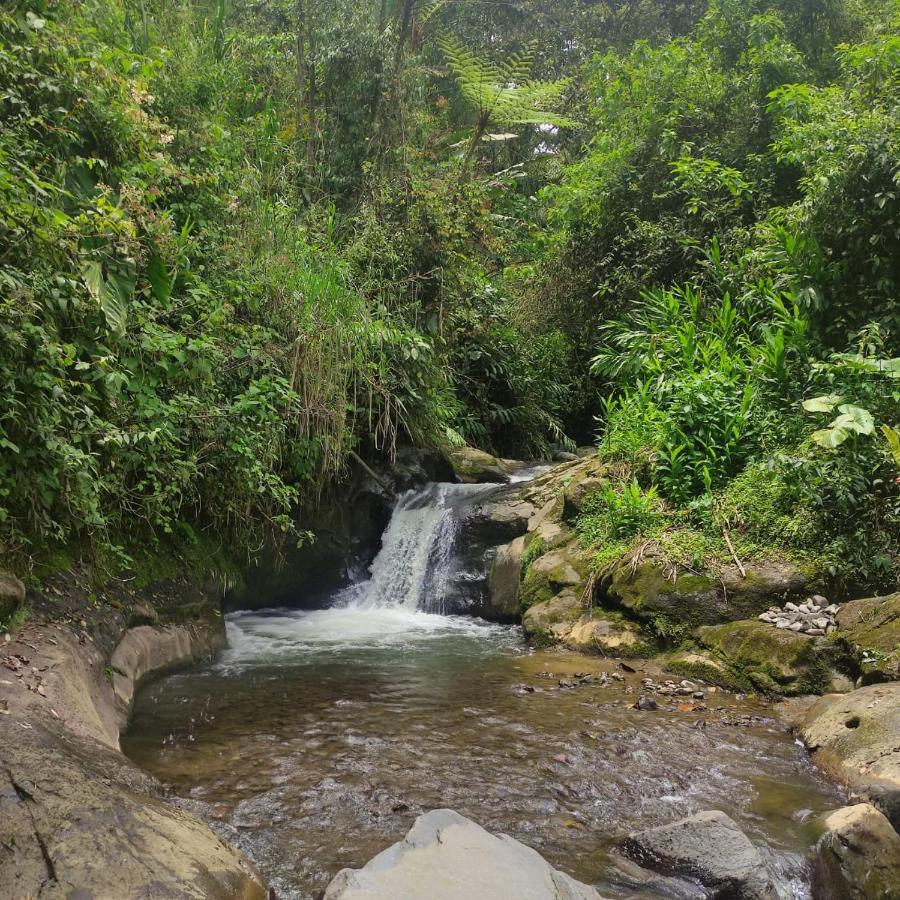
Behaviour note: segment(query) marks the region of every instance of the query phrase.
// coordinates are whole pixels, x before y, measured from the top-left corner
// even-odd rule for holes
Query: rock
[[[589,615],[584,616],[575,623],[563,639],[563,643],[571,649],[581,652],[605,655],[633,657],[650,655],[654,650],[647,640],[633,627],[623,622],[610,619],[600,610],[595,610]]]
[[[837,810],[824,816],[822,822],[825,832],[815,847],[812,883],[815,897],[825,899],[845,900],[896,900],[900,895],[900,837],[887,819],[870,804],[862,803]]]
[[[790,695],[808,693],[822,693],[830,687],[832,673],[825,649],[819,646],[815,639],[786,628],[773,628],[754,619],[734,622],[722,625],[702,627],[696,633],[701,644],[723,660],[735,680],[750,683],[767,693]]]
[[[573,625],[580,618],[584,611],[581,596],[572,589],[566,589],[556,594],[546,601],[531,606],[525,613],[522,620],[522,626],[526,633],[535,644],[540,645],[561,641],[571,632]]]
[[[813,595],[810,599],[814,605],[820,608],[824,608],[828,606],[828,600],[824,596],[820,595]]]
[[[674,674],[696,678],[723,687],[734,690],[747,688],[748,684],[744,677],[736,675],[730,671],[724,662],[708,653],[693,651],[678,651],[670,656],[665,663],[666,670]]]
[[[158,624],[159,620],[159,614],[154,608],[146,604],[135,604],[130,610],[128,616],[128,627],[132,628],[141,625],[148,625],[152,626]]]
[[[760,854],[734,822],[721,811],[706,811],[677,821],[671,824],[631,834],[623,843],[624,852],[641,865],[664,874],[694,878],[713,891],[713,896],[738,900],[776,900],[777,896],[770,874]]]
[[[8,572],[0,571],[0,624],[6,622],[18,609],[25,602],[26,588],[20,579]]]
[[[798,595],[805,589],[810,574],[785,561],[748,564],[744,578],[736,568],[725,568],[721,578],[706,575],[680,574],[672,582],[659,559],[648,558],[633,571],[630,563],[621,565],[612,572],[608,593],[610,598],[638,617],[649,620],[661,615],[676,623],[694,625],[710,625],[758,615],[775,601]]]
[[[838,611],[836,617],[838,628],[837,638],[853,656],[860,670],[863,684],[900,678],[900,592],[885,596],[861,599],[845,603]]]
[[[185,662],[224,643],[222,620],[162,630],[142,626],[126,634],[141,633],[141,639],[107,655],[124,625],[124,616],[114,612],[94,632],[91,641],[65,627],[42,623],[29,629],[27,651],[34,671],[42,674],[41,692],[27,691],[0,678],[0,707],[9,710],[0,720],[0,890],[3,897],[94,898],[202,897],[217,900],[264,900],[267,890],[252,865],[196,816],[167,802],[161,785],[118,752],[118,733],[128,714],[127,698],[140,678],[152,675],[152,661]],[[169,650],[149,638],[147,633],[160,633]],[[117,697],[108,674],[127,691]]]
[[[517,461],[499,458],[473,447],[466,446],[450,449],[447,454],[454,471],[459,480],[464,483],[507,482],[511,474],[517,470],[524,467],[525,463]]]
[[[817,763],[834,777],[853,788],[857,794],[869,800],[896,825],[900,825],[900,758],[900,681],[863,687],[848,694],[823,696],[793,718],[792,725]]]
[[[358,870],[344,869],[334,878],[325,891],[324,900],[472,900],[509,900],[602,900],[596,890],[552,868],[536,851],[505,835],[495,836],[452,810],[438,809],[419,816],[404,839],[383,851]]]
[[[659,709],[656,700],[642,695],[633,706],[632,708],[644,711],[651,711]]]
[[[525,549],[525,536],[518,538],[507,544],[498,547],[490,567],[488,577],[488,596],[491,609],[498,618],[512,620],[518,618],[520,612],[519,587]]]

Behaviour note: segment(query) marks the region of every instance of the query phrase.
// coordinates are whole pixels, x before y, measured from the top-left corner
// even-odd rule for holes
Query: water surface
[[[255,860],[283,898],[315,898],[340,867],[358,866],[405,833],[418,813],[434,807],[452,807],[493,831],[509,833],[543,853],[552,863],[610,896],[652,896],[645,890],[628,889],[609,872],[607,850],[614,839],[631,829],[661,824],[703,809],[718,808],[733,816],[779,871],[785,897],[806,896],[803,858],[813,838],[806,824],[812,814],[840,804],[837,789],[822,781],[794,741],[759,707],[721,693],[707,695],[710,711],[688,712],[674,704],[651,713],[632,709],[644,671],[604,687],[595,683],[560,689],[559,679],[576,672],[617,671],[617,663],[556,652],[526,652],[518,629],[396,606],[368,604],[358,597],[348,606],[312,612],[277,611],[228,617],[229,648],[216,663],[166,679],[140,692],[131,729],[123,740],[125,752],[219,825]]]

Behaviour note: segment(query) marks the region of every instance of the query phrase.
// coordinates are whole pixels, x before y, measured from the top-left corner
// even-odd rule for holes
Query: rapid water
[[[611,684],[561,688],[558,680],[575,672],[616,671],[617,663],[557,652],[528,652],[518,629],[440,613],[448,599],[454,545],[461,540],[458,512],[493,489],[485,486],[432,485],[401,497],[366,581],[340,592],[329,610],[277,610],[228,616],[229,647],[215,663],[166,679],[141,692],[124,746],[125,752],[168,784],[176,797],[209,818],[258,863],[282,898],[314,898],[341,867],[359,865],[403,835],[419,812],[441,806],[453,807],[493,831],[509,833],[543,853],[551,862],[610,897],[697,896],[632,884],[608,864],[614,839],[631,829],[661,824],[703,809],[720,808],[735,818],[778,871],[784,899],[808,897],[804,858],[814,837],[807,824],[813,814],[841,804],[838,791],[817,777],[802,751],[761,706],[720,693],[710,696],[708,713],[673,707],[645,713],[632,709],[642,674],[655,674],[650,667]]]

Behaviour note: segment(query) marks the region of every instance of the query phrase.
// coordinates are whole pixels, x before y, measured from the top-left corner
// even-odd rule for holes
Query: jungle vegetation
[[[56,548],[75,545],[109,571],[127,570],[138,546],[189,546],[208,534],[242,557],[252,557],[271,533],[296,531],[326,485],[342,475],[350,455],[387,458],[400,443],[437,447],[466,443],[509,456],[534,457],[593,441],[618,477],[582,528],[602,548],[671,527],[699,535],[730,530],[745,548],[810,554],[841,583],[878,587],[897,581],[900,526],[900,7],[895,0],[208,0],[22,0],[0,9],[0,554],[29,564]]]

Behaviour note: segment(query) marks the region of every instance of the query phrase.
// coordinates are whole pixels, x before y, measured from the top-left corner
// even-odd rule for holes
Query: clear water
[[[709,695],[709,712],[691,712],[672,704],[650,713],[632,709],[643,675],[658,675],[647,665],[621,682],[560,688],[558,679],[576,672],[617,671],[616,662],[554,652],[527,652],[518,629],[420,611],[438,607],[446,537],[460,493],[432,491],[425,504],[409,495],[392,520],[368,582],[337,597],[331,610],[235,614],[228,618],[229,649],[215,663],[165,679],[141,692],[123,748],[134,760],[161,778],[178,798],[212,820],[252,857],[283,898],[316,898],[340,867],[357,867],[405,833],[418,813],[436,807],[452,807],[493,831],[509,833],[538,850],[559,867],[611,897],[673,896],[628,886],[610,866],[608,853],[616,838],[633,829],[661,824],[702,809],[719,808],[732,815],[773,863],[784,897],[807,897],[804,857],[813,838],[806,824],[812,814],[840,804],[839,793],[816,774],[803,752],[760,706],[719,693]],[[747,715],[757,716],[747,728],[733,722]]]

